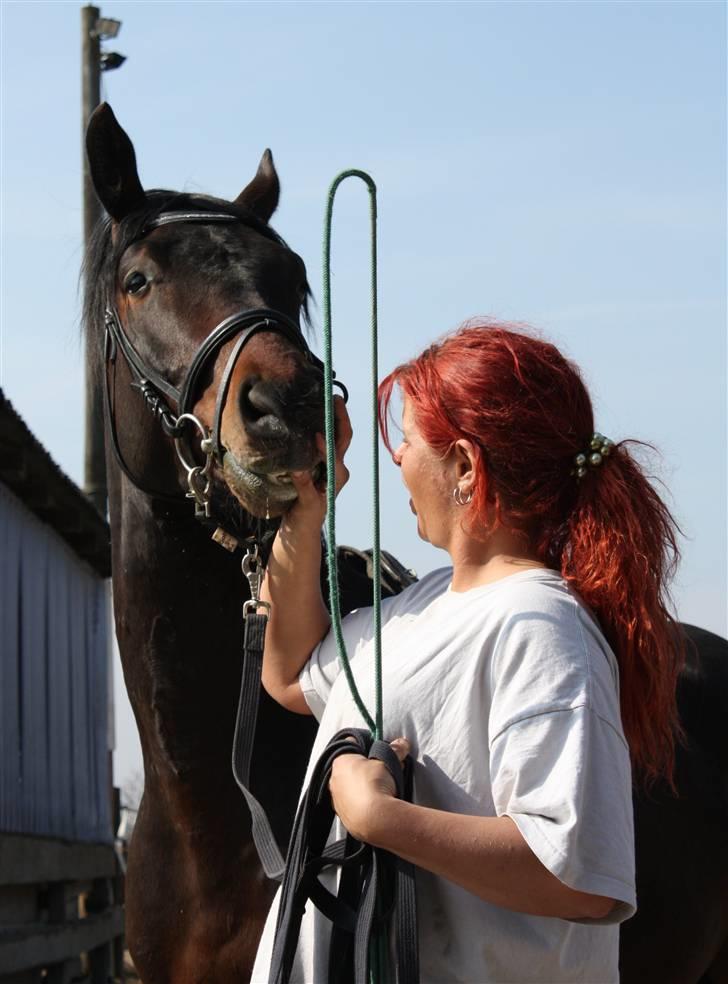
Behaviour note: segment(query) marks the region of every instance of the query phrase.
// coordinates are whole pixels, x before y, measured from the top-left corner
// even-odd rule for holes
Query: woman
[[[382,606],[384,729],[401,759],[410,751],[416,762],[414,803],[394,799],[391,779],[382,765],[353,755],[337,759],[330,786],[337,815],[354,837],[399,855],[416,864],[422,982],[601,982],[618,980],[618,923],[636,911],[630,767],[647,779],[672,772],[674,752],[676,680],[680,661],[666,604],[666,583],[677,556],[674,521],[625,447],[595,434],[591,403],[577,369],[553,346],[519,331],[487,324],[466,326],[391,373],[380,386],[380,425],[408,492],[420,536],[448,552],[452,566],[434,572]],[[363,725],[339,668],[327,612],[319,592],[320,534],[326,499],[306,475],[295,476],[300,498],[281,524],[268,567],[265,590],[272,609],[263,672],[263,685],[283,706],[321,721],[312,763],[337,729]],[[373,708],[372,610],[360,610],[344,619],[344,635],[363,703]],[[311,906],[304,919],[294,979],[316,984],[326,980],[328,926]],[[388,409],[395,385],[404,395],[403,441],[393,450],[388,433]],[[342,460],[351,434],[342,403],[338,408],[338,487],[349,477]],[[273,915],[264,934],[253,980],[266,980]],[[299,619],[275,618],[294,603]]]

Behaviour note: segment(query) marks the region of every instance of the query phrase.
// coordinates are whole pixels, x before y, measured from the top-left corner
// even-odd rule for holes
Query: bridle
[[[113,450],[119,466],[135,487],[153,497],[177,501],[179,496],[145,487],[132,472],[123,457],[118,439],[110,373],[114,369],[118,351],[122,352],[132,377],[131,387],[140,392],[148,409],[158,420],[165,435],[173,440],[178,458],[187,473],[188,491],[184,497],[194,499],[196,518],[210,519],[210,472],[214,460],[222,465],[225,449],[221,441],[221,418],[235,365],[243,348],[254,336],[263,332],[272,332],[284,337],[301,352],[308,363],[323,375],[324,365],[311,351],[296,322],[287,315],[274,309],[262,308],[242,310],[226,318],[216,326],[198,347],[179,389],[144,362],[127,335],[113,301],[109,301],[105,313],[105,343],[104,347],[105,403]],[[208,429],[192,412],[204,371],[223,345],[237,335],[237,340],[227,361],[217,395],[212,427]],[[144,226],[136,241],[156,228],[175,223],[228,223],[244,221],[241,217],[227,213],[170,211],[161,213]],[[200,450],[205,458],[204,466],[197,463],[190,444],[190,431],[193,427],[198,434]],[[346,399],[348,395],[344,385],[337,381]]]

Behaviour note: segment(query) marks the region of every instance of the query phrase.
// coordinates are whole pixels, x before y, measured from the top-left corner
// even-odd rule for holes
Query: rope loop
[[[333,181],[328,192],[324,229],[323,262],[324,348],[324,375],[327,487],[327,512],[326,529],[330,611],[337,651],[353,699],[373,737],[381,740],[383,736],[381,658],[381,562],[379,504],[379,466],[377,412],[378,361],[377,240],[377,216],[376,183],[366,172],[356,169],[342,171]],[[336,462],[334,421],[331,316],[331,230],[335,195],[341,183],[350,176],[364,181],[369,193],[371,242],[371,368],[372,390],[373,532],[372,554],[373,570],[375,693],[376,706],[374,719],[362,701],[351,670],[342,633],[339,589],[336,562],[335,513],[335,466]]]

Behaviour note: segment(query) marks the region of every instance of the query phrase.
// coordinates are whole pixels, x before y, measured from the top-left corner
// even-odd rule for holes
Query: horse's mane
[[[131,244],[142,236],[147,225],[161,213],[170,210],[201,211],[232,215],[264,237],[288,249],[288,245],[277,232],[245,206],[209,196],[157,189],[146,192],[145,206],[131,213],[119,223],[116,238],[112,240],[112,221],[107,214],[99,221],[87,246],[81,274],[83,287],[82,329],[99,346],[103,336],[100,329],[104,322],[105,309],[114,292],[114,278],[121,256]],[[310,328],[311,322],[308,304],[312,292],[307,284],[306,296],[302,308],[305,327]]]

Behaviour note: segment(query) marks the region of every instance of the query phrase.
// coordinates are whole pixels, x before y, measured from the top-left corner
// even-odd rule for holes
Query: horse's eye
[[[124,289],[130,294],[136,295],[142,292],[148,284],[147,278],[141,273],[137,271],[134,271],[126,277],[124,284]]]

